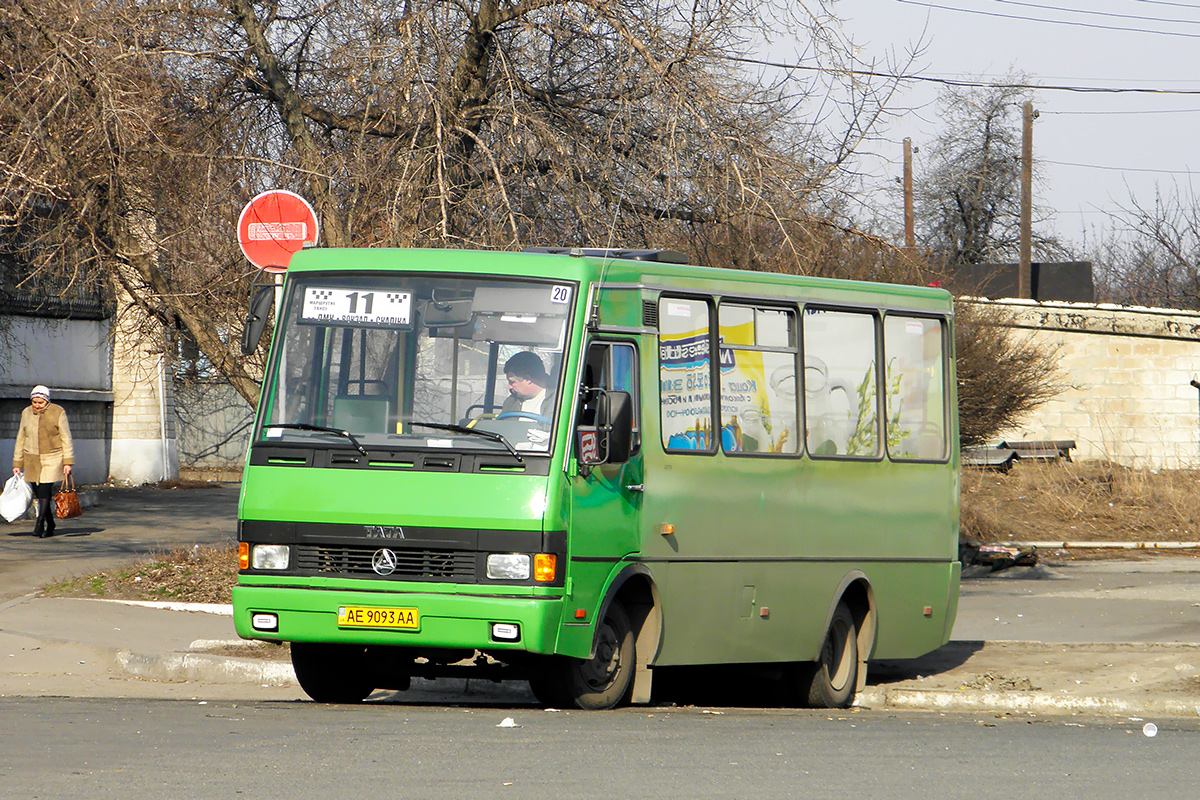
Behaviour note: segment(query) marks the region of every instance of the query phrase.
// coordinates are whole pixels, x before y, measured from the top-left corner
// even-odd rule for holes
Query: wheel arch
[[[613,601],[619,601],[627,614],[634,632],[636,664],[632,685],[631,702],[641,704],[650,703],[652,676],[652,667],[662,645],[662,615],[657,584],[650,570],[642,564],[626,564],[610,582],[595,618],[601,621]],[[595,648],[595,638],[593,637],[593,656]]]
[[[864,572],[857,569],[849,572],[844,576],[827,609],[822,631],[828,631],[837,607],[844,601],[855,620],[858,657],[859,661],[857,675],[856,693],[864,690],[866,686],[867,666],[875,646],[878,620],[878,615],[875,594],[872,584]]]

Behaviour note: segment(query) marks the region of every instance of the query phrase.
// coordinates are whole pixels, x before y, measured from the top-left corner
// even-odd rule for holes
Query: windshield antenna
[[[596,291],[593,297],[593,302],[589,317],[588,327],[593,330],[597,329],[600,325],[599,302],[599,294],[603,287],[608,265],[614,260],[612,256],[612,245],[616,227],[620,214],[621,206],[625,199],[625,190],[622,184],[614,209],[613,217],[610,226],[602,263],[600,275]]]

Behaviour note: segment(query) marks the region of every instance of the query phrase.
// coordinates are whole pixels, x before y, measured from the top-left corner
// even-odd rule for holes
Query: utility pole
[[[1031,239],[1032,191],[1033,121],[1036,117],[1032,102],[1026,101],[1023,108],[1020,225],[1018,288],[1018,297],[1032,300],[1031,271]]]
[[[905,246],[910,252],[915,248],[912,177],[912,155],[911,138],[904,138],[903,143],[903,182],[904,204]]]

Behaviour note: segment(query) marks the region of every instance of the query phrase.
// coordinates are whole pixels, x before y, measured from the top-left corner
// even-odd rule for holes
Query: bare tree
[[[961,445],[966,447],[984,444],[999,432],[1015,425],[1036,408],[1059,393],[1063,388],[1058,368],[1059,354],[1056,348],[1037,343],[1032,339],[1015,336],[1002,311],[977,302],[961,301],[956,304],[956,353]]]
[[[1141,203],[1134,197],[1114,216],[1113,226],[1089,247],[1089,256],[1095,265],[1095,276],[1100,299],[1110,302],[1168,308],[1193,309],[1200,308],[1200,197],[1188,197],[1178,188],[1166,193],[1156,187],[1153,203]]]
[[[1019,243],[1021,149],[1021,106],[1033,96],[1015,85],[1028,82],[1016,75],[1010,85],[981,88],[949,86],[940,96],[939,107],[944,127],[934,144],[921,149],[929,155],[929,167],[919,178],[914,192],[919,241],[937,263],[948,266],[1016,260]],[[1034,233],[1034,250],[1046,259],[1062,251],[1055,239]],[[1035,158],[1035,183],[1038,174]]]
[[[228,213],[212,213],[211,164],[180,156],[181,149],[220,149],[222,144],[193,103],[182,77],[163,67],[164,26],[154,21],[159,12],[142,12],[135,6],[56,0],[18,0],[0,10],[0,96],[0,200],[5,207],[2,232],[13,258],[32,267],[25,290],[88,283],[108,284],[123,303],[117,314],[144,327],[145,338],[167,348],[164,332],[185,328],[230,382],[245,396],[257,395],[256,369],[233,355],[228,345],[230,322],[247,279],[244,267],[229,273],[230,259],[218,259],[202,242],[216,219],[227,225]],[[206,256],[190,262],[186,257],[197,247]]]
[[[833,97],[828,80],[770,82],[740,66],[766,28],[795,32],[813,63],[841,64],[846,48],[821,2],[772,9],[744,0],[712,0],[652,6],[633,0],[408,0],[403,5],[375,0],[254,2],[250,0],[102,3],[91,0],[16,0],[0,12],[0,197],[13,224],[33,232],[20,256],[50,274],[111,281],[158,327],[195,342],[206,368],[225,376],[252,405],[257,399],[260,361],[241,359],[232,348],[252,271],[242,262],[232,236],[237,212],[248,197],[274,185],[300,190],[320,214],[323,244],[337,246],[428,246],[513,248],[535,244],[675,246],[703,264],[800,271],[858,246],[851,226],[831,211],[830,188],[887,99],[886,89],[859,78],[843,84],[844,129],[825,139],[801,123],[803,111]]]

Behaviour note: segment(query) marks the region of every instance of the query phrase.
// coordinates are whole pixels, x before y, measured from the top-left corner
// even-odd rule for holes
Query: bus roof
[[[320,271],[414,271],[476,274],[494,273],[589,282],[603,281],[606,286],[630,288],[636,285],[664,289],[704,291],[720,294],[761,294],[768,286],[772,295],[797,299],[861,298],[863,303],[894,303],[902,298],[932,308],[950,308],[952,296],[942,288],[849,280],[677,264],[674,251],[608,251],[632,256],[627,258],[607,257],[606,251],[550,248],[522,252],[449,249],[311,248],[297,253],[291,261],[289,273]],[[647,254],[670,254],[660,260]]]

